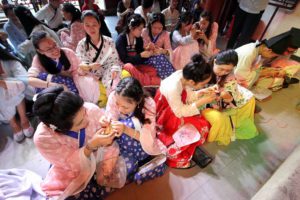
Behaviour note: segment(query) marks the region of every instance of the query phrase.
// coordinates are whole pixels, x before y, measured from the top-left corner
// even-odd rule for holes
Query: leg
[[[258,14],[247,14],[246,20],[245,20],[243,28],[241,30],[241,34],[238,41],[237,42],[235,46],[235,48],[237,48],[245,44],[249,43],[251,38],[253,34],[256,29],[257,26],[260,21],[262,15],[264,11],[262,11]]]
[[[236,42],[243,26],[244,24],[244,20],[247,14],[247,13],[239,8],[239,5],[235,13],[234,26],[233,24],[232,33],[230,39],[228,41],[227,48],[225,49],[229,49],[234,47],[234,45]]]
[[[17,110],[20,117],[21,128],[22,127],[24,129],[26,129],[30,127],[30,124],[28,119],[26,115],[26,111],[25,100],[23,99],[21,103],[18,105],[17,106]]]
[[[22,129],[20,125],[17,121],[15,117],[15,115],[10,121],[9,119],[9,123],[11,127],[13,130],[13,137],[16,142],[21,143],[24,139],[25,137],[22,131]]]

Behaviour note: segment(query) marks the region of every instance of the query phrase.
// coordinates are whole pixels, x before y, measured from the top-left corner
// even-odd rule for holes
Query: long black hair
[[[216,55],[211,58],[209,62],[212,67],[214,66],[214,63],[218,65],[231,65],[236,66],[238,62],[238,56],[237,52],[233,49],[227,49],[229,50],[224,50],[220,52]],[[214,72],[212,75],[212,78],[210,82],[212,84],[217,84],[222,87],[224,86],[225,80],[228,75],[225,75],[221,77],[220,78],[218,81]]]
[[[42,54],[37,51],[36,51],[40,62],[47,72],[51,74],[56,74],[60,73],[59,69],[55,66],[57,66],[57,63],[50,58],[45,55]],[[39,32],[34,32],[32,35],[32,42],[36,50],[39,50],[39,44],[41,40],[46,38],[47,37],[51,38],[50,37],[46,32],[42,31],[37,31]],[[65,71],[70,69],[71,64],[69,60],[66,55],[62,49],[60,49],[61,57],[60,55],[59,61],[63,66]]]
[[[198,83],[206,80],[212,76],[212,69],[211,65],[206,62],[204,58],[199,54],[195,54],[191,59],[192,61],[186,65],[185,66],[183,69],[183,78],[187,80],[193,80],[196,84]]]
[[[111,37],[111,34],[104,20],[104,16],[100,16],[95,12],[91,10],[84,10],[82,14],[81,21],[83,22],[86,17],[92,17],[96,19],[96,20],[100,25],[99,34],[102,35],[100,34],[107,36],[107,37]],[[86,39],[85,43],[86,51],[90,50],[89,49],[89,43],[91,43],[91,39],[89,35],[86,32]]]
[[[71,3],[66,2],[65,4],[64,2],[62,9],[63,11],[71,14],[72,15],[72,19],[70,23],[70,25],[76,21],[81,21],[81,11],[77,8]]]
[[[47,88],[37,95],[36,100],[33,105],[33,112],[43,123],[49,127],[54,124],[55,128],[55,131],[59,132],[64,133],[68,131],[72,128],[74,119],[77,113],[83,105],[84,103],[83,99],[79,96],[71,92],[65,92],[62,86],[58,87],[53,87]]]
[[[38,20],[31,12],[27,7],[20,5],[18,5],[18,6],[14,8],[14,12],[16,16],[17,16],[24,28],[28,36],[31,34],[34,27],[40,24],[42,24],[48,27],[46,24]]]
[[[151,40],[153,40],[154,39],[152,33],[151,29],[153,24],[157,22],[161,23],[163,27],[163,31],[166,30],[165,22],[165,18],[164,14],[160,13],[154,13],[152,14],[151,15],[150,20],[147,27],[148,29],[149,35]]]
[[[131,28],[136,28],[140,26],[142,23],[145,27],[146,23],[143,17],[139,14],[132,14],[127,20],[127,24],[125,29],[124,30],[125,33],[129,33]]]
[[[211,34],[211,30],[213,21],[213,17],[211,13],[212,12],[207,11],[203,11],[200,16],[200,19],[203,18],[209,22],[209,24],[207,28],[205,33],[206,37],[209,37]]]
[[[181,29],[182,25],[182,23],[191,24],[193,23],[193,17],[191,12],[185,12],[181,14],[177,23],[173,31],[171,32],[170,37],[171,42],[173,41],[172,38],[174,31],[177,30],[177,31]]]
[[[149,94],[144,91],[142,86],[138,80],[134,78],[130,77],[126,78],[125,78],[120,81],[116,88],[116,93],[124,97],[127,97],[134,100],[137,104],[133,114],[135,117],[139,119],[142,124],[149,123],[151,123],[150,119],[146,119],[143,111],[145,102],[145,98],[149,97]]]

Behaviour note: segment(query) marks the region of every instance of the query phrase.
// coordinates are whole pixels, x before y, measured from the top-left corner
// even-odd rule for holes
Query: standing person
[[[69,27],[64,29],[61,29],[60,34],[60,38],[62,42],[63,46],[71,49],[75,51],[80,40],[82,40],[85,36],[85,32],[83,26],[81,22],[81,14],[80,10],[70,3],[64,3],[62,9],[63,15],[65,19],[65,20],[70,21]]]
[[[33,106],[33,111],[40,121],[41,121],[36,130],[34,138],[34,142],[37,149],[46,160],[52,164],[40,188],[46,193],[47,197],[63,199],[82,199],[86,197],[89,199],[102,199],[104,195],[108,193],[109,188],[99,186],[100,182],[97,182],[99,176],[104,175],[110,175],[109,171],[98,173],[97,169],[100,160],[98,155],[105,151],[104,155],[102,159],[108,158],[112,159],[119,156],[119,149],[112,144],[115,135],[111,134],[107,136],[100,134],[102,130],[98,120],[103,116],[104,112],[94,104],[84,102],[81,97],[73,93],[64,91],[63,87],[53,87],[45,90],[38,94]]]
[[[99,91],[100,96],[99,97],[100,106],[103,107],[105,106],[107,101],[107,97],[111,91],[115,88],[120,79],[120,74],[121,70],[118,53],[115,46],[114,41],[110,38],[104,35],[101,31],[101,27],[102,25],[98,16],[95,12],[91,11],[85,11],[82,16],[82,20],[86,34],[86,37],[79,42],[77,47],[76,52],[79,57],[81,61],[80,69],[83,73],[92,75],[101,82],[98,82],[100,88]]]
[[[15,50],[17,50],[19,45],[24,42],[27,38],[28,37],[26,32],[23,26],[18,18],[15,14],[13,10],[16,7],[13,5],[9,5],[9,4],[5,6],[4,5],[3,10],[8,20],[4,25],[3,27],[4,31],[8,34],[8,37]]]
[[[45,22],[49,27],[50,28],[55,31],[55,32],[64,27],[63,23],[63,19],[61,5],[60,0],[48,0],[48,4],[47,4],[43,7],[36,13],[35,12],[35,17],[39,20],[45,20]]]
[[[27,73],[26,71],[17,58],[13,56],[1,48],[0,49],[0,102],[0,121],[8,121],[13,131],[13,135],[14,141],[19,143],[23,141],[25,137],[30,137],[33,135],[34,131],[26,115],[25,96],[25,92],[27,84]],[[20,122],[18,122],[15,115],[17,110],[20,118]]]
[[[151,12],[152,7],[153,5],[153,1],[155,0],[142,0],[141,5],[135,9],[134,13],[137,14],[141,15],[145,21],[145,25],[149,24],[148,23],[148,14],[152,13]]]
[[[147,170],[141,174],[138,169],[143,166],[146,162],[156,158],[153,156],[164,154],[166,150],[165,146],[156,138],[156,119],[155,102],[148,94],[144,92],[143,88],[137,79],[130,77],[121,80],[116,88],[116,90],[110,94],[106,110],[106,115],[100,121],[102,127],[107,127],[111,126],[113,132],[117,134],[119,138],[116,140],[120,148],[120,153],[126,162],[127,168],[127,182],[131,182],[133,181],[140,184],[146,181],[163,175],[165,171],[166,167],[164,163],[166,156],[162,156],[160,163],[152,168]]]
[[[235,13],[234,24],[233,26],[231,35],[228,41],[227,48],[225,49],[236,48],[237,48],[241,46],[250,42],[252,34],[253,34],[264,12],[264,11],[268,4],[268,0],[240,0],[237,9]]]
[[[166,26],[167,31],[172,32],[174,29],[178,21],[180,14],[178,10],[177,11],[178,0],[170,0],[169,7],[163,10],[162,13],[163,15],[164,13]]]
[[[204,117],[210,122],[211,128],[207,140],[209,142],[216,142],[221,145],[227,145],[236,139],[250,139],[258,135],[258,132],[254,122],[255,99],[251,91],[239,85],[233,73],[234,68],[238,62],[238,54],[233,50],[226,50],[219,53],[212,59],[213,73],[213,77],[210,83],[212,84],[216,84],[220,99],[218,99],[219,104],[213,109],[206,109],[203,113]]]
[[[156,105],[158,132],[158,137],[167,148],[167,165],[176,168],[187,168],[191,167],[191,160],[195,151],[199,156],[198,152],[202,150],[196,148],[204,143],[209,132],[209,124],[201,114],[206,105],[217,99],[214,93],[206,93],[201,90],[197,91],[205,86],[210,81],[212,73],[211,66],[205,62],[201,55],[197,54],[192,57],[192,62],[188,63],[183,69],[175,72],[161,83],[160,87],[156,94],[155,99]],[[182,128],[187,126],[189,123],[192,128],[187,130],[182,134],[189,134],[188,139],[184,140],[184,144],[179,145],[178,140],[175,141],[176,135],[180,138],[178,131]],[[209,164],[213,159],[208,156],[204,155],[202,151],[202,155],[200,160],[194,157],[195,161],[200,167],[204,167]]]

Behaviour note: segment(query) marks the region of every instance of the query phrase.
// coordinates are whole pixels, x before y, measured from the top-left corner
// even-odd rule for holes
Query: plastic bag
[[[98,150],[97,159],[96,157],[97,163],[96,171],[97,177],[97,182],[102,186],[104,186],[114,188],[121,188],[125,185],[127,176],[127,170],[125,161],[122,156],[119,156],[119,147],[118,145],[115,141],[111,146],[107,147],[103,147]]]

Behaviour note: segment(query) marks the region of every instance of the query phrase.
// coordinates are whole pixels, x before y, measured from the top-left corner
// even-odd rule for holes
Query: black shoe
[[[213,161],[213,157],[210,155],[203,149],[199,147],[196,147],[192,160],[201,168],[205,168],[207,166]]]

